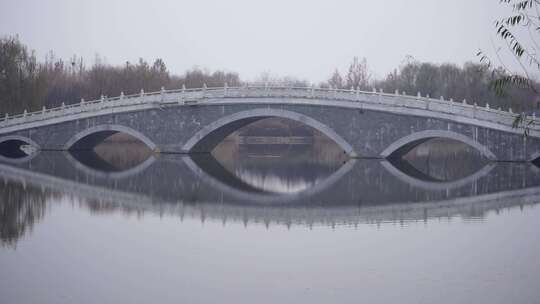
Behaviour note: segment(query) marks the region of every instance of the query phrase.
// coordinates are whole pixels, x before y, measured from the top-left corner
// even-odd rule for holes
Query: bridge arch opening
[[[496,160],[496,156],[489,149],[478,142],[464,135],[455,132],[442,130],[429,130],[415,133],[404,137],[396,141],[386,148],[381,154],[382,157],[387,158],[401,158],[417,147],[431,140],[438,139],[443,139],[460,142],[475,149],[484,157],[489,160]]]
[[[462,142],[451,139],[443,138],[434,138],[426,141],[413,148],[404,155],[400,157],[392,157],[388,158],[388,162],[404,173],[416,178],[426,181],[441,183],[446,183],[464,179],[470,176],[474,176],[478,172],[482,171],[484,167],[490,164],[489,160],[481,153],[476,149]]]
[[[342,150],[346,154],[352,157],[357,156],[351,145],[347,142],[330,127],[310,117],[296,112],[278,109],[262,108],[238,112],[222,118],[206,126],[200,130],[186,142],[182,149],[183,151],[193,153],[208,153],[212,151],[228,136],[238,130],[248,125],[261,120],[271,118],[279,118],[298,122],[311,128],[319,132],[337,144]]]
[[[155,146],[152,142],[143,135],[132,129],[126,127],[114,125],[104,125],[88,129],[74,136],[66,145],[66,150],[68,150],[68,158],[80,168],[98,175],[118,175],[121,173],[136,171],[136,168],[144,167],[152,158],[152,152]]]
[[[117,134],[125,134],[127,141],[136,140],[143,143],[151,150],[155,150],[156,146],[149,138],[137,131],[131,128],[119,125],[112,125],[109,124],[105,125],[101,125],[89,128],[73,136],[65,145],[64,149],[71,151],[90,151],[106,140]]]
[[[18,159],[18,160],[25,159],[34,154],[39,150],[39,146],[32,140],[28,138],[20,136],[7,136],[0,139],[0,157],[13,160]]]

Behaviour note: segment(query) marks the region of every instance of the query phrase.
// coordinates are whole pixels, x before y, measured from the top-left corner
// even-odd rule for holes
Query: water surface
[[[536,303],[540,296],[540,245],[538,234],[540,219],[540,176],[538,167],[527,163],[490,163],[480,159],[472,151],[451,150],[443,143],[417,149],[400,160],[347,159],[337,149],[317,147],[317,143],[293,145],[223,145],[211,155],[156,155],[130,147],[123,150],[101,148],[83,153],[41,152],[23,162],[0,163],[0,302],[5,303],[254,303],[392,303]]]

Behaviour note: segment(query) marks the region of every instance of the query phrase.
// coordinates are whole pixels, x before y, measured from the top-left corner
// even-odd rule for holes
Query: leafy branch
[[[540,61],[536,55],[538,50],[537,35],[540,31],[540,9],[539,11],[540,0],[500,0],[500,3],[511,7],[513,13],[509,16],[495,21],[495,31],[496,35],[508,49],[509,53],[514,57],[520,68],[518,72],[512,70],[507,67],[500,58],[498,53],[500,49],[496,51],[497,57],[503,71],[503,75],[499,76],[491,82],[490,86],[498,96],[503,96],[509,87],[530,90],[536,97],[540,96],[540,94],[536,87],[536,83],[531,76],[533,72],[539,73],[540,69]],[[526,113],[516,114],[513,124],[513,128],[519,128],[524,130],[524,136],[528,136],[531,128],[535,125],[534,120],[528,119]],[[526,29],[528,33],[533,46],[529,48],[525,46],[519,33],[521,29]],[[477,55],[480,59],[481,63],[485,64],[488,68],[492,68],[492,61],[483,51],[479,51]]]

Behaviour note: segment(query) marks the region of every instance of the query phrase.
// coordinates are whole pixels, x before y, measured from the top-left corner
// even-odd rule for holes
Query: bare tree
[[[333,88],[340,89],[344,88],[344,81],[341,75],[337,69],[336,69],[328,81],[328,85]]]
[[[369,83],[371,78],[371,74],[368,70],[366,57],[359,61],[359,57],[354,57],[353,60],[348,69],[348,72],[346,76],[346,87],[351,88],[365,90],[369,90]]]

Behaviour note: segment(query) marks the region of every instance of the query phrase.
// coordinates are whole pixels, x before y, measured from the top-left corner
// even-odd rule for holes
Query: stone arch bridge
[[[528,137],[523,136],[523,130],[513,128],[512,123],[516,114],[500,110],[441,99],[433,99],[428,97],[349,90],[279,87],[226,87],[212,88],[169,90],[107,98],[65,106],[12,116],[6,115],[0,122],[0,150],[12,150],[24,144],[39,150],[81,150],[90,149],[115,132],[123,132],[138,138],[153,150],[165,153],[209,152],[230,133],[252,122],[269,117],[281,117],[301,122],[318,130],[332,139],[351,157],[364,157],[385,158],[403,154],[423,142],[433,138],[448,138],[463,142],[475,148],[492,161],[533,161],[540,156],[540,127],[533,124]]]

